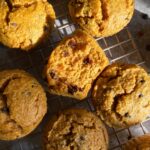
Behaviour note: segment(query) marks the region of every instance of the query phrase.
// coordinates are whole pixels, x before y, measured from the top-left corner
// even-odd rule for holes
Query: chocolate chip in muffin
[[[54,88],[54,86],[48,86],[50,87],[48,88],[53,90]]]
[[[72,95],[78,91],[78,87],[73,85],[69,85],[68,88],[68,93]]]
[[[77,45],[76,41],[72,39],[72,40],[69,41],[68,46],[70,46],[74,51],[76,49]]]
[[[52,79],[56,79],[56,75],[54,71],[52,71],[49,73]]]
[[[105,87],[103,91],[104,93],[111,92],[112,88],[110,87],[106,88]],[[117,95],[115,98],[116,100]]]
[[[83,63],[87,65],[87,64],[91,64],[92,62],[89,57],[85,57],[87,58],[84,58]]]
[[[17,27],[17,23],[12,23],[10,24],[14,27]]]
[[[139,98],[141,98],[145,96],[141,93],[140,95],[139,93]]]
[[[80,140],[83,141],[85,140],[85,137],[84,136],[80,136]]]
[[[145,83],[145,80],[143,79],[139,82],[144,83]]]
[[[128,112],[127,113],[126,112],[124,116],[126,117],[131,118],[131,114],[130,116]]]
[[[63,53],[64,58],[65,57],[69,56],[69,52],[65,51]]]
[[[36,83],[33,83],[31,87],[34,88],[38,86]]]
[[[108,80],[108,82],[109,82],[116,79],[117,77],[115,75],[114,77],[110,77]]]
[[[81,90],[81,92],[85,89],[83,88],[78,88],[80,92]]]
[[[0,110],[4,113],[9,113],[9,109],[6,107],[5,107]]]

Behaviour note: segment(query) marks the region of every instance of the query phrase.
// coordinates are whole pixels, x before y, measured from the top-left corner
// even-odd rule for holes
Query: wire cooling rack
[[[18,68],[23,69],[29,72],[35,76],[41,83],[45,88],[45,84],[42,79],[42,73],[45,63],[46,59],[50,54],[53,49],[62,38],[72,33],[76,28],[76,27],[71,20],[68,14],[67,7],[67,0],[52,0],[49,2],[53,5],[56,12],[57,18],[55,22],[55,28],[49,38],[48,46],[44,48],[40,47],[28,53],[23,52],[16,50],[9,49],[1,45],[0,46],[0,70],[12,68]],[[77,101],[73,99],[54,95],[47,94],[48,100],[48,112],[46,116],[41,124],[36,130],[29,135],[21,139],[15,141],[5,142],[0,140],[0,150],[42,150],[42,131],[43,127],[53,114],[57,113],[58,111],[72,107],[85,108],[92,111],[94,110],[90,97],[83,101]],[[97,41],[104,50],[111,63],[114,62],[119,62],[134,63],[139,65],[143,67],[148,70],[145,63],[143,58],[142,58],[128,29],[129,28],[122,29],[122,31],[115,35],[107,38],[96,38]],[[137,125],[133,126],[129,128],[121,129],[116,129],[107,127],[110,139],[110,143],[109,148],[111,150],[121,150],[121,146],[131,138],[145,134],[150,132],[150,119],[147,120]]]

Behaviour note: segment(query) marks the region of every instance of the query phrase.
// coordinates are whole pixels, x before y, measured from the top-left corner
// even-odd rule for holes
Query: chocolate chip
[[[9,113],[9,109],[5,107],[0,110],[4,113]]]
[[[132,117],[128,114],[130,113],[125,113],[125,115],[123,116],[130,118]]]
[[[80,92],[81,90],[81,92],[85,89],[83,88],[78,88]]]
[[[150,51],[150,44],[146,45],[146,48],[144,48],[148,51]]]
[[[70,40],[68,44],[68,47],[69,45],[72,49],[76,49],[77,45],[76,41],[74,40]]]
[[[37,86],[36,82],[34,85],[33,83],[31,87],[33,88],[37,87]]]
[[[107,89],[106,87],[103,91],[103,93],[111,92],[112,90],[112,88],[108,87]]]
[[[38,87],[37,83],[35,82],[32,83],[32,88],[37,87]]]
[[[141,98],[145,96],[143,94],[139,94],[139,98]]]
[[[53,90],[54,88],[54,86],[48,86],[50,87],[48,88]]]
[[[148,15],[146,14],[142,14],[142,18],[146,20],[148,19]]]
[[[84,65],[85,63],[86,65],[91,63],[91,61],[89,57],[86,57],[83,61]]]
[[[12,26],[16,27],[17,25],[17,23],[11,23]]]
[[[70,147],[70,150],[74,150],[75,148],[72,144]]]
[[[85,140],[84,136],[80,136],[80,140],[83,141]]]
[[[52,79],[56,79],[56,75],[54,71],[52,71],[49,73]]]
[[[116,79],[118,77],[114,76],[116,77],[111,77],[108,79],[108,83],[109,82]]]
[[[145,83],[145,80],[143,79],[139,82],[144,83]]]
[[[128,16],[127,18],[126,16],[125,20],[129,20]]]
[[[69,85],[68,88],[68,93],[72,95],[78,91],[78,87],[77,86]]]
[[[65,57],[69,56],[69,52],[65,51],[63,53],[64,58]]]
[[[58,82],[66,83],[67,78],[64,77],[62,78],[57,79],[60,81]]]

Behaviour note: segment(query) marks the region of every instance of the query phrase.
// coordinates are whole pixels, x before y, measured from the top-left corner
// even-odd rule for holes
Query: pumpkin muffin
[[[109,126],[114,127],[128,127],[132,125],[137,124],[143,121],[147,118],[150,113],[150,77],[144,69],[139,66],[132,64],[112,64],[105,69],[98,78],[94,86],[93,93],[92,95],[97,115],[109,125]]]
[[[8,70],[4,71],[1,71],[0,74],[0,140],[14,140],[22,137],[28,134],[34,130],[39,124],[42,120],[45,114],[46,114],[47,108],[46,95],[41,85],[30,75],[24,71],[22,70]]]
[[[124,28],[130,21],[132,17],[134,10],[134,0],[87,0],[70,0],[69,3],[69,11],[71,16],[73,20],[83,28],[87,32],[93,36],[100,37],[105,37],[110,36],[118,32]]]
[[[48,81],[49,89],[50,93],[59,95],[72,97],[80,100],[85,99],[90,89],[93,82],[102,70],[108,65],[108,60],[105,54],[98,44],[93,38],[83,31],[82,30],[78,30],[68,37],[64,38],[56,47],[53,51],[49,58],[45,71],[45,75]]]
[[[102,122],[93,114],[92,113],[82,109],[70,109],[57,116],[53,118],[47,126],[44,136],[44,144],[45,150],[74,150],[101,150],[107,150],[108,146],[108,136],[105,128]]]
[[[10,0],[12,1],[5,0],[1,0],[0,3],[0,42],[5,45],[11,48],[18,48],[27,51],[34,47],[40,43],[47,38],[47,36],[52,28],[53,24],[54,24],[55,14],[52,5],[47,2],[42,1],[38,0],[39,1],[31,0],[33,1],[25,0],[26,1],[20,0]]]

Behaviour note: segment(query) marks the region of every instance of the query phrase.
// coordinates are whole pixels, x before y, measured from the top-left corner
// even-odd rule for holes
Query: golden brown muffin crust
[[[90,36],[86,33],[81,30],[78,30],[75,32],[70,36],[62,40],[58,45],[53,51],[49,58],[48,65],[47,63],[46,70],[46,78],[47,76],[50,92],[52,93],[65,96],[73,97],[78,99],[82,99],[86,98],[87,95],[92,84],[94,80],[99,74],[108,64],[108,60],[105,54],[96,41]]]
[[[93,36],[99,37],[102,36],[110,36],[118,32],[126,26],[129,22],[130,21],[133,14],[134,8],[134,1],[132,0],[85,0],[73,0],[69,1],[69,11],[71,16],[73,20],[77,23],[85,30]]]
[[[150,78],[146,71],[140,67],[136,65],[120,64],[112,64],[105,69],[98,78],[94,86],[93,95],[94,104],[96,108],[97,112],[97,115],[101,117],[109,126],[118,127],[126,127],[139,123],[148,117],[150,110]]]
[[[22,137],[26,135],[36,128],[43,118],[47,110],[46,97],[46,95],[41,86],[34,78],[27,73],[21,70],[8,70],[6,71],[1,71],[0,74],[0,140],[14,140],[14,139]]]
[[[58,116],[53,119],[47,127],[45,134],[45,149],[48,150],[73,150],[71,149],[78,150],[107,150],[108,142],[108,136],[105,128],[101,121],[93,114],[85,110],[79,109],[72,109],[64,112]]]

